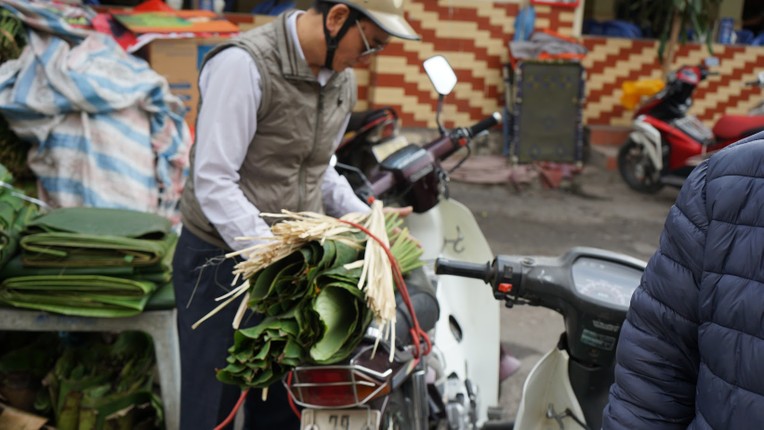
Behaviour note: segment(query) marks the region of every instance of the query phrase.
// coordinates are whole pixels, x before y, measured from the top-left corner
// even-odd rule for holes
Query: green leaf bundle
[[[154,427],[161,418],[161,410],[152,392],[154,356],[151,340],[144,332],[123,332],[118,335],[112,344],[92,339],[78,347],[67,347],[57,361],[51,374],[46,378],[55,412],[56,427],[60,430],[98,430],[108,428],[136,428],[147,419],[153,421]]]
[[[229,350],[228,365],[216,373],[219,380],[244,387],[264,388],[283,377],[285,373],[301,363],[331,364],[347,359],[360,342],[375,315],[368,305],[366,292],[358,287],[367,271],[363,264],[369,243],[366,234],[338,220],[319,214],[290,214],[287,220],[275,225],[273,242],[251,248],[247,260],[237,265],[236,272],[247,280],[230,296],[246,293],[245,306],[266,316],[265,320],[255,327],[239,330],[235,334],[235,343]],[[382,223],[390,240],[392,253],[407,271],[419,267],[422,250],[405,229],[400,229],[401,221],[393,214]],[[369,214],[354,214],[349,217],[354,224],[369,219]]]
[[[13,179],[10,173],[2,164],[0,166],[0,269],[16,254],[18,247],[19,237],[22,230],[37,212],[36,207],[26,204],[20,191],[10,186]]]
[[[130,210],[80,207],[58,209],[34,219],[27,226],[20,241],[24,265],[39,267],[91,267],[114,266],[152,266],[161,262],[177,240],[176,235],[171,232],[171,225],[168,220],[158,215]]]

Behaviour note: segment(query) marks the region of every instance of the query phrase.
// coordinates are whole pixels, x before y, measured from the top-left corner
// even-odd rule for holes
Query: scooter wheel
[[[628,186],[636,191],[651,194],[658,192],[663,186],[658,177],[655,166],[643,149],[642,146],[630,139],[618,150],[617,162],[619,171],[622,177]]]

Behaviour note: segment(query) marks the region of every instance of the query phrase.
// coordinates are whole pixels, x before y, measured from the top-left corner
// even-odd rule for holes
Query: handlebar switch
[[[494,265],[496,276],[492,283],[494,299],[504,301],[507,308],[512,308],[522,293],[521,289],[523,274],[522,262],[506,257],[499,257],[495,260]]]
[[[363,201],[371,206],[375,198],[374,194],[370,186],[366,185],[360,185],[355,191],[356,196]]]

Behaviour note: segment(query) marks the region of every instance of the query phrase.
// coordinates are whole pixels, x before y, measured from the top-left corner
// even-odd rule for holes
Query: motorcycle
[[[490,292],[479,288],[481,282],[450,277],[437,277],[425,266],[405,281],[410,292],[410,309],[399,302],[395,346],[378,339],[372,325],[366,339],[347,362],[331,366],[299,366],[283,381],[293,401],[303,407],[301,416],[302,430],[331,429],[477,429],[487,421],[488,407],[498,403],[499,369],[499,309]],[[447,175],[440,166],[441,162],[467,146],[474,137],[498,123],[501,117],[497,112],[470,127],[457,128],[446,132],[440,124],[440,111],[444,97],[451,92],[456,83],[456,76],[444,57],[437,56],[424,61],[424,67],[440,97],[436,119],[442,135],[422,146],[397,142],[391,150],[388,141],[376,146],[387,147],[390,156],[380,156],[381,163],[370,168],[368,177],[360,168],[337,163],[335,167],[358,184],[355,192],[366,201],[380,197],[387,205],[412,206],[414,213],[406,218],[407,227],[423,246],[423,260],[432,262],[438,257],[458,258],[477,262],[493,257],[489,245],[468,208],[447,197]],[[431,341],[419,333],[430,333]],[[391,349],[393,360],[387,360]],[[377,353],[373,352],[378,340]]]
[[[763,100],[748,111],[748,115],[754,116],[759,115],[764,115],[764,100]],[[745,83],[746,86],[756,86],[764,88],[764,72],[760,72],[757,76],[757,80],[750,81]]]
[[[536,364],[527,377],[513,428],[517,430],[576,429],[601,429],[603,410],[608,400],[609,387],[614,383],[615,349],[633,292],[639,284],[646,263],[622,254],[593,248],[577,247],[558,257],[512,256],[497,256],[492,262],[480,263],[457,261],[441,258],[436,259],[435,273],[480,280],[490,285],[495,299],[503,301],[510,308],[518,304],[542,306],[559,312],[564,317],[565,329],[557,345]]]
[[[724,115],[710,129],[694,116],[686,114],[692,103],[692,95],[698,85],[710,75],[714,74],[708,67],[714,64],[714,59],[708,59],[700,66],[684,66],[670,75],[664,88],[640,106],[634,114],[633,130],[618,152],[617,161],[619,172],[629,187],[639,192],[655,193],[665,185],[680,187],[693,169],[712,153],[756,132],[764,130],[764,115]],[[764,74],[759,74],[759,80],[747,84],[764,86]]]

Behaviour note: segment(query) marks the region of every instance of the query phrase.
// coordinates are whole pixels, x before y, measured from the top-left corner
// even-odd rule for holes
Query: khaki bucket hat
[[[327,3],[337,3],[344,4],[356,10],[376,24],[384,31],[392,36],[409,40],[420,40],[420,36],[416,33],[409,23],[404,18],[404,14],[403,7],[405,0],[326,0]]]

